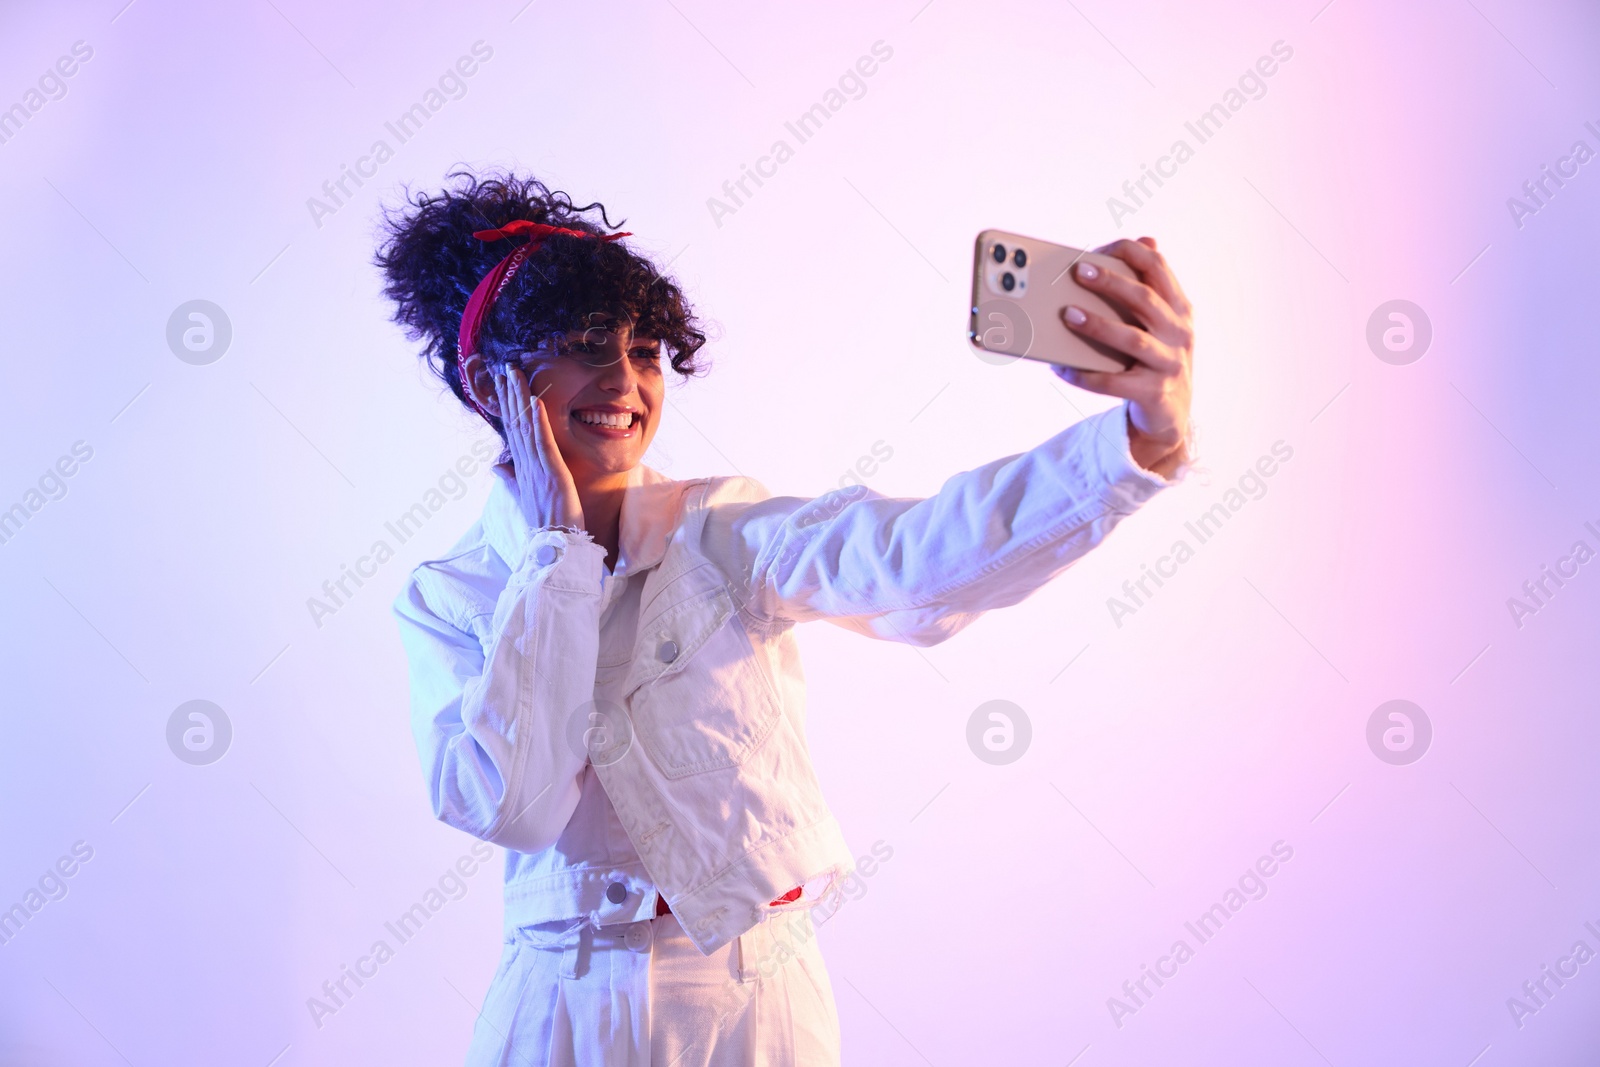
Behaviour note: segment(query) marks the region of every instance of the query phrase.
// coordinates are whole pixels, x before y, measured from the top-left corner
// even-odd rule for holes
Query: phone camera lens
[[[1009,293],[1015,288],[1016,282],[1012,273],[1008,271],[1003,273],[1000,280],[1002,288]]]
[[[1007,256],[1007,252],[1005,246],[1001,244],[996,244],[993,249],[992,255],[996,263],[1005,263]]]
[[[1020,269],[1026,266],[1028,257],[1024,249],[1019,248],[1014,251],[1013,260],[1016,267]]]

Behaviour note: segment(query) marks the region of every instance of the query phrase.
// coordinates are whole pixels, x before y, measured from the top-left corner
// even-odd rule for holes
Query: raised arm
[[[951,477],[936,495],[923,500],[887,498],[857,486],[815,499],[761,496],[760,488],[743,481],[713,496],[704,534],[711,556],[723,562],[747,611],[757,619],[794,622],[825,618],[876,637],[926,645],[946,638],[983,611],[1020,601],[1105,539],[1116,524],[1173,481],[1139,467],[1129,452],[1126,404],[1077,423],[1034,449]]]
[[[493,373],[494,396],[483,398],[483,408],[503,420],[520,518],[517,558],[505,560],[485,545],[486,559],[471,570],[477,582],[500,566],[511,568],[503,586],[485,588],[477,611],[459,607],[462,597],[445,591],[449,564],[423,565],[394,605],[410,662],[413,729],[436,817],[483,839],[524,852],[538,852],[555,843],[578,804],[587,751],[571,737],[574,717],[583,714],[593,697],[605,549],[582,532],[584,517],[574,481],[557,447],[547,415],[518,367]],[[441,614],[433,605],[453,605]]]

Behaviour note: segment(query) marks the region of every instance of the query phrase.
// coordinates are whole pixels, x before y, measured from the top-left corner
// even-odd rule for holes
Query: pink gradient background
[[[500,948],[497,863],[319,1028],[305,1004],[471,844],[430,818],[408,725],[405,662],[388,606],[411,566],[449,546],[475,518],[489,485],[482,474],[320,629],[304,604],[466,452],[481,431],[425,378],[379,297],[371,260],[377,207],[461,164],[512,166],[613,209],[718,326],[710,376],[673,390],[652,464],[677,477],[741,470],[781,492],[823,493],[879,441],[894,454],[868,482],[887,495],[927,495],[949,474],[1031,446],[1107,401],[1066,388],[1035,364],[992,367],[966,349],[964,308],[973,234],[992,225],[1078,245],[1155,234],[1198,308],[1196,419],[1204,471],[1158,499],[1058,582],[931,650],[872,643],[823,625],[803,629],[817,767],[854,849],[889,844],[894,855],[822,930],[851,1063],[1579,1065],[1600,1048],[1600,962],[1588,965],[1519,1029],[1505,1002],[1600,920],[1595,640],[1600,568],[1589,566],[1519,630],[1505,601],[1600,519],[1592,437],[1600,164],[1591,164],[1519,229],[1505,202],[1600,120],[1600,14],[1582,3],[1264,4],[831,3],[773,13],[696,0],[574,8],[542,3],[213,5],[116,0],[0,13],[0,107],[78,40],[95,55],[0,151],[0,297],[10,358],[0,426],[0,508],[81,438],[95,455],[0,551],[0,596],[8,607],[0,908],[80,839],[95,856],[0,952],[0,1063],[459,1063]],[[1279,439],[1294,458],[1134,616],[1114,625],[1105,602]],[[478,39],[495,55],[337,214],[315,225],[305,204]],[[1115,1025],[1106,1002],[1280,839],[1294,858],[1139,1011]],[[1294,57],[1120,229],[1104,205],[1280,39]],[[734,215],[714,223],[707,202],[880,38],[894,57]],[[232,348],[209,367],[180,363],[163,340],[168,314],[194,297],[219,303],[233,323]],[[1410,767],[1381,763],[1366,745],[1367,716],[1393,698],[1415,700],[1433,721],[1433,747]],[[989,767],[966,748],[967,716],[991,699],[1014,700],[1031,717],[1033,746],[1013,765]],[[192,768],[166,750],[167,716],[194,697],[222,705],[235,733],[221,762]],[[1434,340],[1411,366],[1380,363],[1364,341],[1372,309],[1400,297],[1426,309]]]

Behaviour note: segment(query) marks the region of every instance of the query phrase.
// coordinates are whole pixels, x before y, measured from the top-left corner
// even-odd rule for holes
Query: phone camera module
[[[982,290],[995,297],[1015,301],[1023,299],[1028,292],[1031,258],[1028,252],[1018,245],[990,240],[985,249],[984,256],[977,265],[981,268]]]

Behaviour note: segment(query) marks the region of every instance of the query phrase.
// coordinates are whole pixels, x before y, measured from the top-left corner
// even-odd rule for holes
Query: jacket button
[[[557,548],[550,544],[542,544],[535,550],[535,561],[541,566],[548,566],[556,562],[559,555]]]
[[[648,950],[652,937],[651,927],[649,921],[641,921],[629,925],[624,932],[624,942],[629,949],[636,952],[642,952]]]
[[[657,651],[657,656],[660,661],[664,663],[670,663],[674,662],[680,652],[678,646],[673,640],[666,640],[659,645]]]
[[[612,882],[607,887],[605,893],[606,899],[613,904],[620,904],[624,902],[628,895],[628,891],[625,885],[620,882]]]

